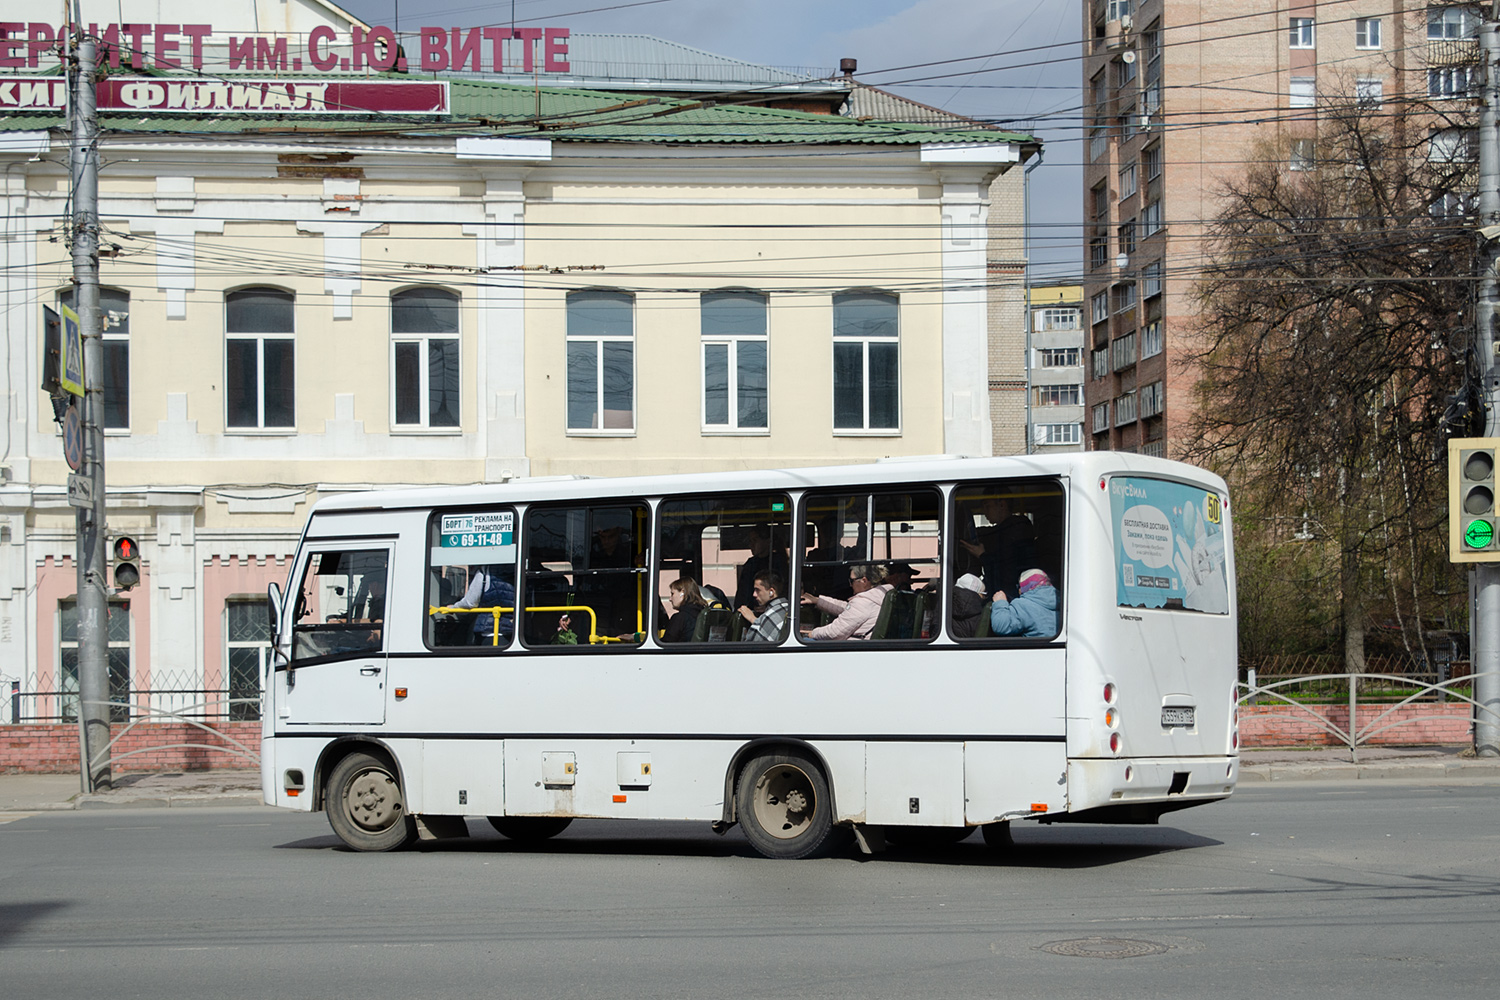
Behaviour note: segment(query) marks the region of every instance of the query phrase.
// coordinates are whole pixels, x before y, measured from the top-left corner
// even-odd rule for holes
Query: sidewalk
[[[261,806],[260,779],[257,771],[216,770],[203,772],[129,773],[119,776],[113,789],[88,795],[81,794],[77,774],[0,774],[0,813],[103,808],[159,808]],[[1361,748],[1357,762],[1350,762],[1348,751],[1331,748],[1286,748],[1242,751],[1239,782],[1248,784],[1270,781],[1441,780],[1500,781],[1500,758],[1482,759],[1464,755],[1461,747]]]

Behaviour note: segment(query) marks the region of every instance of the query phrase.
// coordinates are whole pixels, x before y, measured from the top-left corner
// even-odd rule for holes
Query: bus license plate
[[[1161,718],[1161,724],[1163,728],[1169,728],[1180,727],[1193,728],[1195,724],[1195,708],[1191,706],[1184,707],[1174,706],[1162,707]]]

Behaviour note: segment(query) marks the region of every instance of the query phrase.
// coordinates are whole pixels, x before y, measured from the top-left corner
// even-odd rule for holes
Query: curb
[[[1241,766],[1238,781],[1247,784],[1266,782],[1305,781],[1408,780],[1437,780],[1500,781],[1500,764],[1485,762],[1463,762],[1436,760],[1402,762],[1378,761],[1367,764],[1345,763],[1288,763]]]
[[[250,794],[195,795],[135,798],[119,798],[107,795],[80,795],[76,802],[37,807],[41,809],[62,810],[173,808],[238,807],[264,806],[259,793]]]

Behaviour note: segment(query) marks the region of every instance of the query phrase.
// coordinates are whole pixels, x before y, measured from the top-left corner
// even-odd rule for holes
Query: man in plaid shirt
[[[741,607],[740,612],[750,624],[743,638],[752,642],[781,642],[790,610],[789,602],[781,595],[784,588],[784,582],[778,573],[767,571],[756,575],[753,590],[754,597],[762,609],[758,616],[748,607]]]

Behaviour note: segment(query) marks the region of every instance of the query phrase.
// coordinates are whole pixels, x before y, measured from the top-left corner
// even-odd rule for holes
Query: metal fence
[[[207,689],[201,686],[201,674],[158,672],[149,677],[131,677],[111,672],[109,689],[111,723],[125,723],[154,716],[179,720],[255,721],[260,718],[260,692],[254,689],[244,690]],[[20,679],[0,677],[4,700],[0,702],[0,724],[77,722],[79,696],[75,676],[65,673],[60,678],[49,675],[38,676],[34,689],[27,690]]]

